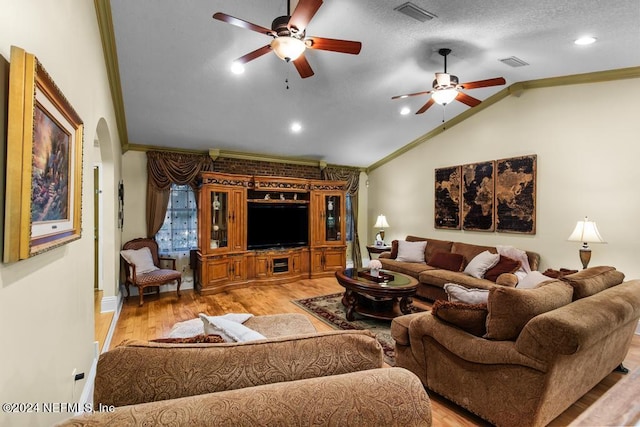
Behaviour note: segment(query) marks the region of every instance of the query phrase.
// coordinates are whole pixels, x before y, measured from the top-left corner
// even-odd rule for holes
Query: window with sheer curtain
[[[351,197],[348,193],[346,196],[346,235],[346,241],[350,242],[354,240],[354,226],[353,222],[352,203]]]
[[[162,226],[155,236],[157,242],[161,253],[171,253],[188,251],[197,248],[197,209],[194,192],[189,185],[183,185],[171,184],[170,195],[166,215]]]

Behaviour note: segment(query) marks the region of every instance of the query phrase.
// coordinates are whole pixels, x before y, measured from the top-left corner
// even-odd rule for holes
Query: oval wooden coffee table
[[[389,319],[412,312],[412,298],[416,293],[418,282],[415,278],[401,273],[384,270],[380,270],[381,274],[391,275],[390,281],[379,282],[366,278],[369,269],[357,269],[349,268],[342,271],[336,271],[335,275],[340,285],[346,289],[342,301],[346,309],[346,318],[350,321],[354,320],[354,313],[358,313],[364,316],[380,319]]]

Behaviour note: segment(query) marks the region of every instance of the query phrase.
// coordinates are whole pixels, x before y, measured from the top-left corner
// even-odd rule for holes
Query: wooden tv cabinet
[[[304,278],[331,276],[338,270],[344,269],[346,264],[345,220],[345,194],[346,182],[216,173],[202,173],[198,199],[198,246],[195,276],[196,290],[204,294],[218,293],[238,286],[276,284]],[[263,249],[249,250],[247,246],[248,238],[247,215],[249,203],[269,205],[308,205],[308,245],[293,247],[270,247]]]

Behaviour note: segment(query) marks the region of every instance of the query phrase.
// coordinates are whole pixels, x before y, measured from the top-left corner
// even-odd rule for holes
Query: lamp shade
[[[454,88],[445,89],[437,90],[432,93],[432,98],[436,103],[440,105],[444,105],[448,104],[454,100],[458,96],[458,91]]]
[[[589,221],[586,216],[583,221],[578,221],[575,228],[567,240],[572,241],[576,241],[586,243],[605,243],[597,228],[597,224],[593,221]]]
[[[286,36],[274,38],[270,45],[275,54],[280,58],[288,62],[296,60],[305,50],[306,46],[304,42],[297,38]]]
[[[376,228],[388,228],[389,226],[385,216],[383,215],[379,215],[374,226]]]

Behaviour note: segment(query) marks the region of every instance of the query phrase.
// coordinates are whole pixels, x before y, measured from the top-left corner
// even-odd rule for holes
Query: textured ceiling
[[[287,64],[270,53],[246,64],[246,73],[237,76],[229,72],[231,61],[270,42],[269,37],[212,19],[214,12],[222,12],[268,28],[275,17],[286,14],[286,0],[135,0],[111,0],[111,7],[129,144],[196,150],[218,149],[276,156],[300,157],[335,164],[367,167],[406,145],[469,108],[457,101],[445,108],[436,105],[420,116],[414,114],[429,98],[425,96],[392,101],[391,96],[431,89],[434,73],[443,71],[443,61],[437,50],[444,47],[452,49],[447,68],[463,82],[503,76],[508,83],[504,86],[471,90],[466,93],[482,100],[517,82],[575,74],[640,66],[640,4],[639,0],[594,1],[506,0],[464,1],[460,0],[416,1],[412,2],[438,17],[423,23],[393,10],[406,0],[326,0],[307,28],[307,35],[362,41],[362,50],[358,56],[308,49],[306,56],[316,75],[302,80],[291,63]],[[498,61],[514,55],[531,65],[514,69]],[[575,46],[573,40],[582,35],[593,35],[599,40],[591,46]],[[303,130],[296,134],[288,129],[293,120],[301,122]],[[402,117],[398,111],[407,105],[413,113]]]

